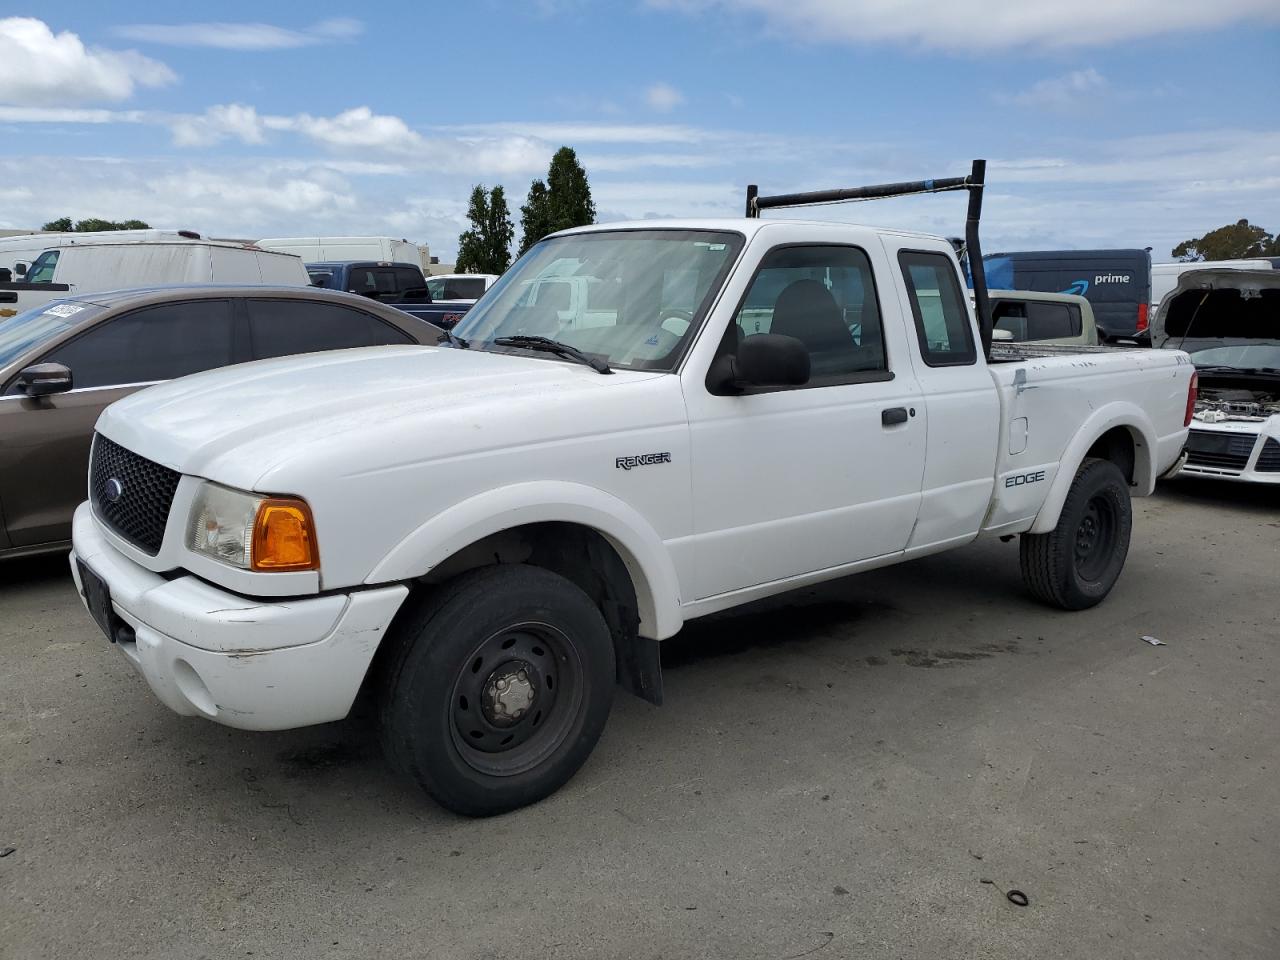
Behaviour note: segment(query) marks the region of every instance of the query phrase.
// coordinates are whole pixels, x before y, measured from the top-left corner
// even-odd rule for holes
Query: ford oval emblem
[[[122,481],[116,478],[111,478],[105,483],[104,494],[106,500],[111,503],[117,503],[121,498],[124,491],[124,485]]]

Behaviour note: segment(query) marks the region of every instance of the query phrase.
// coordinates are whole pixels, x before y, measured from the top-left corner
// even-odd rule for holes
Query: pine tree
[[[511,263],[510,248],[514,238],[514,228],[511,221],[503,187],[499,185],[488,191],[481,185],[476,185],[471,194],[468,212],[471,228],[459,235],[459,247],[455,269],[460,273],[477,273],[502,274]]]
[[[579,162],[573,149],[564,145],[556,152],[551,161],[546,180],[533,180],[522,213],[522,231],[521,254],[548,234],[578,226],[588,225],[595,221],[595,209],[586,172]]]
[[[543,180],[537,179],[532,182],[525,204],[521,208],[522,239],[519,254],[523,255],[536,242],[551,232],[547,186]]]

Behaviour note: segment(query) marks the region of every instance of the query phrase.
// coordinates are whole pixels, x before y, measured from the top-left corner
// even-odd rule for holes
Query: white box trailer
[[[369,236],[365,237],[316,237],[268,238],[259,240],[256,244],[264,249],[296,254],[306,263],[361,260],[380,262],[409,263],[422,267],[429,266],[430,258],[426,246],[412,243],[406,240],[388,237]]]

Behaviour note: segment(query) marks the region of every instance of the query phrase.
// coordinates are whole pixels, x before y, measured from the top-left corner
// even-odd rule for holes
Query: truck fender
[[[597,488],[563,481],[534,481],[488,490],[460,502],[436,514],[400,541],[366,578],[366,584],[383,583],[420,578],[461,549],[495,533],[534,523],[559,522],[575,524],[596,530],[612,544],[626,566],[637,595],[640,635],[659,641],[677,633],[683,624],[679,586],[674,565],[661,539],[641,514],[623,501]]]
[[[1047,496],[1029,532],[1033,534],[1047,533],[1055,528],[1072,483],[1088,452],[1103,435],[1116,427],[1127,428],[1134,438],[1134,466],[1132,483],[1139,496],[1149,495],[1154,488],[1156,479],[1153,452],[1156,448],[1157,435],[1149,416],[1138,406],[1128,401],[1115,401],[1092,412],[1067,446],[1059,462],[1059,466]]]

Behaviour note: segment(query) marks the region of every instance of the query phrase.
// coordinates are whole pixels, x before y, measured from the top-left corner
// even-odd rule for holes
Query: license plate
[[[105,582],[82,561],[77,560],[83,594],[89,613],[109,640],[115,642],[116,627],[122,622],[112,607],[109,589]]]

